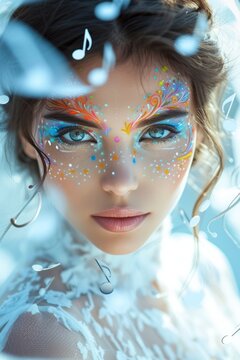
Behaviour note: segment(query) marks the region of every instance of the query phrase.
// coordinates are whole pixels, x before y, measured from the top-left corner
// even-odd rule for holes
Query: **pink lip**
[[[93,219],[102,227],[106,230],[113,232],[125,232],[130,231],[138,227],[142,223],[149,213],[145,213],[138,211],[134,209],[124,208],[114,208],[112,209],[106,210],[96,214],[92,215]]]

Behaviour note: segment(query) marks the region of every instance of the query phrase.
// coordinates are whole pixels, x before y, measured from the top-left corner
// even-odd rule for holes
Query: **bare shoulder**
[[[3,351],[12,355],[36,357],[46,357],[59,359],[62,358],[69,358],[74,359],[77,355],[77,334],[73,333],[60,324],[53,314],[52,314],[46,312],[33,315],[30,313],[23,313],[14,324],[9,335],[7,342]]]

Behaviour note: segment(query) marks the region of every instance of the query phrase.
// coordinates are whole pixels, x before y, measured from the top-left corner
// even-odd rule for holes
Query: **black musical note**
[[[104,294],[109,294],[113,292],[113,287],[109,279],[110,276],[111,278],[111,272],[110,268],[106,265],[101,265],[97,259],[95,257],[95,260],[100,268],[104,275],[107,280],[107,282],[102,283],[99,287],[100,291]],[[104,271],[104,269],[108,271],[109,273],[108,277],[107,275]]]
[[[90,34],[87,28],[86,27],[84,35],[83,48],[81,49],[77,49],[72,53],[72,57],[76,60],[81,60],[85,57],[87,44],[88,41],[88,46],[87,50],[90,50],[92,46],[92,39]]]

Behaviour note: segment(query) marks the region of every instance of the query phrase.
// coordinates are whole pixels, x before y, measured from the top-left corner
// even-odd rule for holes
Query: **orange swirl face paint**
[[[145,95],[141,104],[136,107],[129,118],[119,125],[119,134],[112,133],[113,124],[105,120],[105,112],[109,105],[100,106],[94,103],[94,95],[75,98],[57,100],[51,99],[47,100],[46,108],[49,112],[41,121],[38,127],[38,141],[42,148],[51,159],[51,175],[62,180],[69,178],[76,180],[80,184],[95,176],[109,170],[112,163],[128,162],[135,167],[141,167],[141,175],[151,177],[169,179],[174,181],[184,169],[184,164],[192,156],[194,132],[189,117],[190,90],[187,84],[175,78],[158,81],[157,91]]]

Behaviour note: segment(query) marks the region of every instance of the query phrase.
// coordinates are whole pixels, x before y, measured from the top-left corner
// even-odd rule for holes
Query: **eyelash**
[[[181,132],[176,126],[163,124],[163,125],[156,124],[149,127],[148,129],[144,131],[140,138],[139,142],[143,141],[144,140],[146,142],[155,142],[155,143],[171,141],[175,136]],[[163,138],[151,138],[143,139],[143,136],[153,129],[154,130],[158,129],[163,130],[167,130],[171,133],[170,134]]]
[[[97,143],[97,140],[87,131],[78,126],[74,127],[70,127],[65,127],[55,132],[57,133],[51,136],[52,137],[70,146],[91,142],[92,143]],[[182,131],[175,126],[171,125],[165,125],[167,124],[161,125],[157,124],[151,126],[140,135],[140,139],[139,142],[145,141],[146,142],[165,142],[171,140],[178,134]],[[65,135],[72,132],[78,130],[82,132],[84,138],[86,134],[91,137],[91,141],[90,139],[81,141],[76,141],[72,140],[72,141],[67,140],[64,136]],[[149,138],[143,139],[143,136],[147,134],[150,130],[157,130],[155,129],[166,130],[170,131],[170,134],[163,138]]]
[[[93,140],[95,140],[94,143],[98,142],[97,141],[89,132],[85,130],[78,126],[74,127],[74,126],[70,127],[66,127],[59,130],[53,137],[59,140],[64,143],[69,144],[67,145],[73,146],[77,144],[81,143],[94,142],[92,141]],[[76,130],[81,131],[84,135],[85,136],[86,134],[90,136],[93,139],[90,142],[90,140],[80,141],[80,142],[72,140],[73,141],[69,141],[63,138],[63,136]]]

